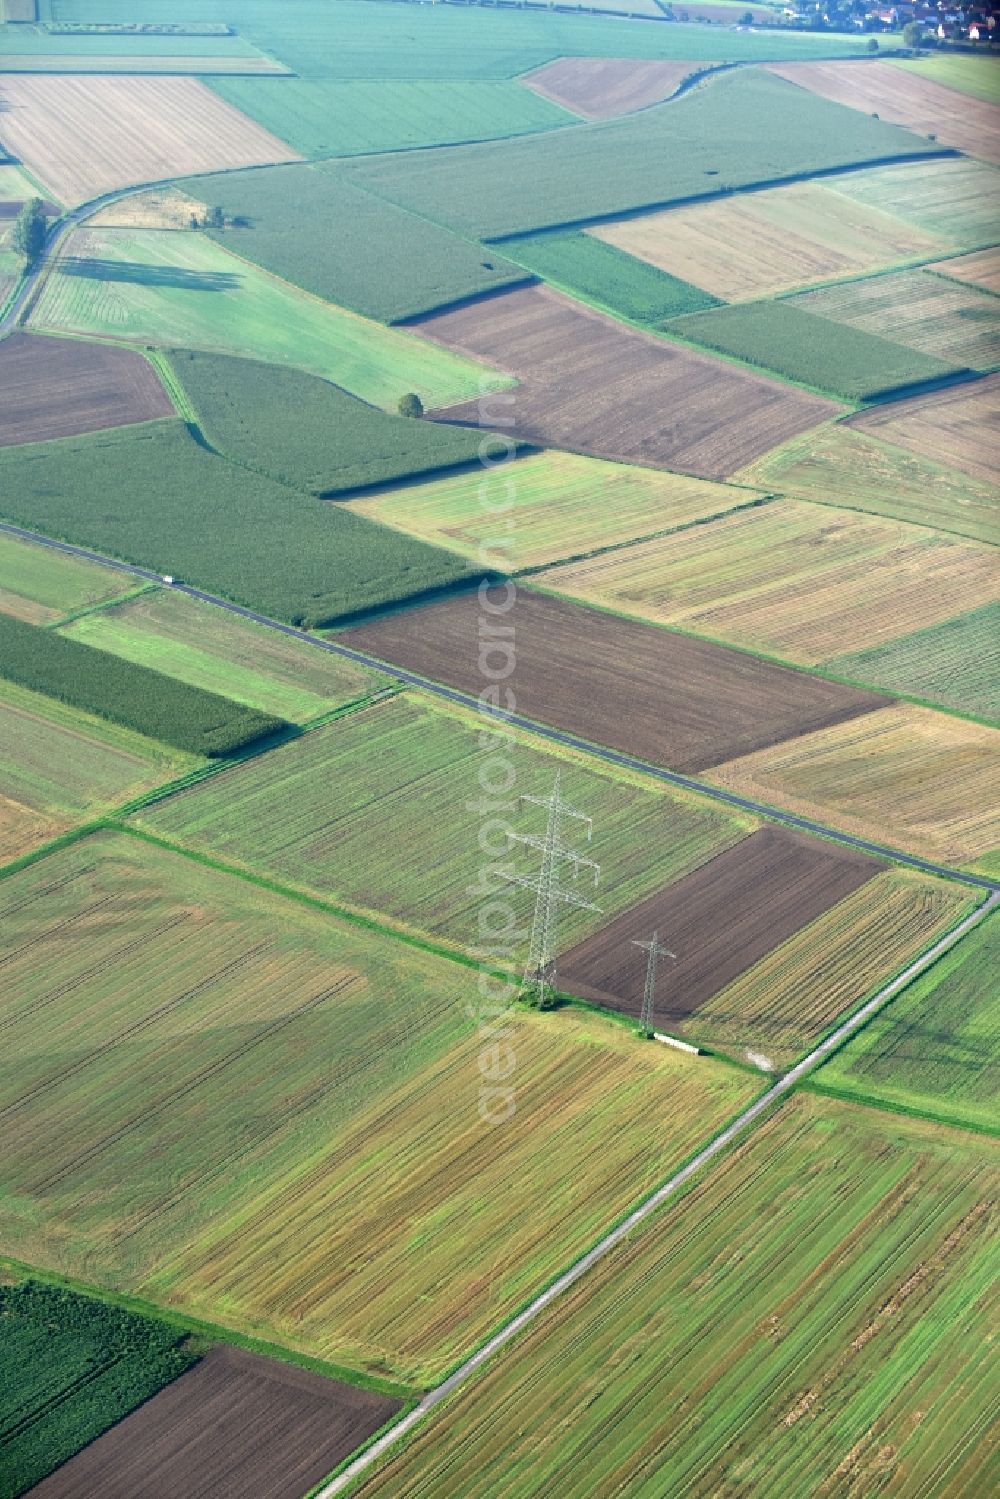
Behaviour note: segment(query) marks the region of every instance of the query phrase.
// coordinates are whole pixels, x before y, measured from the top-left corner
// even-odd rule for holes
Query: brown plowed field
[[[698,62],[670,61],[652,61],[618,58],[581,58],[559,59],[520,79],[523,84],[544,97],[588,119],[608,118],[636,110],[668,98],[676,91],[685,78],[706,65]]]
[[[767,64],[769,71],[824,97],[925,135],[934,134],[942,146],[956,147],[986,160],[1000,162],[1000,114],[995,107],[883,60]]]
[[[224,169],[300,159],[294,151],[197,80],[185,77],[74,76],[6,75],[0,78],[0,140],[14,158],[19,160],[64,203],[74,205],[118,188]]]
[[[518,713],[652,763],[691,773],[734,757],[885,706],[890,699],[777,665],[715,644],[523,590],[500,623],[514,627],[515,670],[503,684],[515,693]],[[489,684],[479,662],[479,626],[483,615],[474,592],[415,611],[400,612],[344,632],[336,638],[420,674],[477,694]],[[486,670],[503,670],[498,654],[486,659]]]
[[[946,277],[983,288],[1000,294],[1000,248],[992,248],[932,264],[927,268]]]
[[[871,407],[848,418],[845,424],[942,464],[954,467],[990,484],[996,484],[1000,470],[997,430],[1000,423],[1000,373],[982,379],[910,399]]]
[[[647,955],[632,944],[657,932],[660,942],[676,954],[676,960],[663,959],[659,965],[654,1013],[654,1024],[668,1030],[803,927],[879,873],[882,866],[874,860],[795,833],[769,827],[756,832],[689,875],[637,905],[558,959],[558,987],[562,990],[638,1017],[641,1008]]]
[[[31,1491],[36,1499],[140,1499],[247,1499],[298,1499],[400,1409],[400,1402],[276,1361],[227,1346],[213,1349],[194,1367],[82,1451]]]
[[[95,343],[18,333],[0,342],[0,388],[5,393],[0,406],[0,446],[47,440],[174,415],[173,407],[152,365],[138,352]]]
[[[671,469],[719,480],[784,440],[822,422],[842,409],[833,403],[621,324],[546,287],[530,286],[420,320],[412,326],[424,336],[514,374],[521,382],[504,412],[518,438],[546,446]],[[435,412],[437,418],[479,424],[481,413],[476,402]]]

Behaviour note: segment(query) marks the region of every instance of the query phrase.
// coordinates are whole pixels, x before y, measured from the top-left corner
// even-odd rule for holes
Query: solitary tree
[[[420,396],[414,392],[408,392],[399,400],[398,411],[401,416],[418,418],[423,416],[424,408]]]
[[[871,37],[868,42],[867,49],[869,53],[877,53],[879,50],[879,43],[877,37]]]
[[[40,256],[45,244],[47,228],[42,201],[36,198],[26,202],[15,220],[12,241],[14,250],[25,258],[26,262],[30,265],[34,264]]]
[[[225,223],[224,211],[220,206],[216,205],[211,207],[206,215],[206,224],[210,227],[220,229],[224,227]]]
[[[922,40],[924,31],[923,24],[917,21],[910,21],[903,27],[902,32],[903,41],[905,46],[914,50],[918,49]]]

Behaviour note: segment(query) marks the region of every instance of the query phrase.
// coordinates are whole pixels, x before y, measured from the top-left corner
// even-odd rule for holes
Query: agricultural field
[[[840,1093],[890,1103],[909,1111],[942,1117],[954,1123],[995,1130],[1000,1092],[997,1051],[998,1018],[995,986],[991,983],[1000,961],[1000,924],[994,916],[970,932],[929,971],[912,984],[827,1062],[816,1080]]]
[[[600,303],[618,315],[641,323],[656,324],[670,317],[716,305],[716,299],[696,287],[577,229],[529,236],[505,242],[507,255],[535,274],[573,295]]]
[[[992,58],[957,54],[917,58],[894,59],[896,66],[987,103],[1000,104],[1000,79]]]
[[[793,301],[759,301],[724,307],[672,319],[665,325],[667,332],[846,401],[862,401],[949,379],[967,367],[956,360],[940,359],[850,323],[837,323],[816,315],[823,302],[814,309],[805,305],[811,296],[825,297],[821,291]]]
[[[936,272],[940,275],[996,293],[1000,295],[1000,248],[994,248],[938,262],[929,266],[928,270]]]
[[[1000,845],[996,808],[1000,784],[1000,730],[941,714],[923,707],[902,704],[858,717],[723,764],[718,763],[705,776],[711,782],[861,836],[875,839],[946,865],[970,864]]]
[[[205,203],[173,187],[167,187],[132,194],[116,199],[90,216],[87,222],[93,228],[171,229],[186,230],[190,228],[192,219],[202,222],[205,212]]]
[[[904,448],[936,463],[949,465],[988,485],[996,486],[996,464],[987,436],[994,429],[1000,401],[1000,375],[993,375],[979,380],[909,400],[892,403],[858,413],[849,419],[848,426]]]
[[[310,492],[328,495],[462,466],[478,465],[481,454],[491,455],[489,433],[406,418],[370,405],[327,381],[286,368],[244,359],[188,352],[171,353],[170,365],[206,438],[224,456]],[[493,446],[493,456],[507,454],[505,438]]]
[[[824,663],[827,669],[842,677],[868,682],[884,690],[920,697],[966,713],[1000,721],[1000,605],[986,605],[863,651],[831,657]]]
[[[49,275],[30,319],[33,327],[96,334],[122,341],[206,350],[287,365],[330,380],[367,401],[394,411],[402,394],[415,390],[426,405],[443,404],[510,384],[510,379],[436,348],[409,333],[392,330],[317,299],[241,259],[202,233],[165,230],[80,229],[73,232]]]
[[[346,659],[321,651],[175,591],[151,589],[112,607],[91,611],[62,628],[63,635],[257,710],[300,724],[385,686],[388,680]]]
[[[670,97],[684,81],[703,67],[702,63],[592,57],[562,58],[520,78],[519,83],[537,94],[586,119],[608,118],[641,109]]]
[[[14,334],[0,341],[0,380],[5,392],[0,412],[0,447],[64,437],[174,415],[174,407],[153,365],[139,352],[81,340]]]
[[[153,1472],[160,1495],[188,1495],[207,1490],[220,1499],[241,1499],[251,1490],[256,1499],[298,1499],[402,1407],[398,1399],[336,1381],[305,1369],[222,1344],[212,1348],[196,1366],[74,1458],[35,1490],[34,1499],[71,1499],[84,1493],[100,1493],[103,1499],[134,1499]]]
[[[200,763],[194,758],[5,681],[0,683],[0,865],[16,859],[74,826],[105,815],[127,801],[173,779]]]
[[[997,227],[996,196],[1000,182],[1000,173],[995,166],[968,158],[903,162],[833,177],[826,184],[841,197],[879,209],[913,225],[929,234],[942,236],[960,247],[984,247],[995,242]]]
[[[995,296],[971,286],[963,286],[927,271],[918,270],[887,275],[805,293],[787,305],[827,318],[839,325],[882,337],[952,364],[985,371],[1000,365],[1000,303]]]
[[[658,765],[689,773],[803,735],[880,710],[890,699],[841,685],[708,642],[522,589],[516,599],[516,697],[518,713]],[[347,630],[337,637],[346,644],[425,676],[477,694],[484,684],[478,666],[477,599],[463,596],[426,606],[418,616],[390,615]]]
[[[196,79],[176,77],[49,76],[4,74],[0,80],[3,143],[57,198],[73,206],[113,190],[192,173],[296,159],[296,152],[239,112]]]
[[[429,151],[416,158],[387,158],[349,167],[350,175],[379,194],[476,237],[490,239],[609,216],[695,196],[894,157],[923,155],[941,149],[905,131],[829,102],[761,71],[741,70],[722,73],[676,100],[635,115],[524,139]]]
[[[785,499],[733,513],[674,534],[630,545],[546,571],[541,581],[559,593],[745,647],[767,651],[803,665],[815,665],[835,655],[884,644],[921,627],[937,625],[970,608],[1000,601],[1000,578],[993,549],[941,536],[930,530],[859,513]]]
[[[339,168],[318,164],[191,180],[185,189],[222,208],[228,218],[246,220],[241,226],[209,232],[220,245],[317,296],[386,322],[417,316],[438,306],[531,279],[520,266],[434,223],[363,190]]]
[[[519,438],[601,457],[674,469],[709,479],[722,479],[774,445],[836,414],[839,408],[829,401],[681,347],[655,335],[627,327],[546,287],[528,287],[419,321],[415,326],[426,338],[464,355],[486,360],[513,372],[520,381],[506,414]],[[481,418],[480,402],[438,409],[437,419],[476,422]],[[733,410],[739,409],[744,420],[733,422]]]
[[[81,642],[5,614],[0,614],[0,674],[5,680],[194,755],[212,758],[234,754],[287,727],[283,720]]]
[[[231,78],[213,81],[212,88],[233,106],[307,157],[355,156],[512,136],[573,124],[573,114],[523,88],[515,81],[481,82],[419,79],[390,81],[297,79],[270,81]]]
[[[994,162],[1000,162],[1000,126],[990,105],[924,75],[902,70],[891,62],[866,60],[862,63],[837,61],[768,64],[769,71],[826,99],[912,130],[945,147],[953,147]]]
[[[976,397],[969,401],[968,392],[979,387],[965,387],[889,407],[903,436],[910,431],[914,447],[924,439],[918,411],[938,408],[946,419],[938,450],[944,462],[855,428],[858,418],[849,426],[842,423],[827,424],[772,451],[734,475],[734,481],[824,504],[867,511],[984,542],[1000,540],[1000,528],[995,489],[986,464],[980,464],[981,478],[949,465],[948,458],[977,463],[984,429],[975,424]],[[966,442],[955,443],[953,433],[947,433],[947,408],[958,404],[960,413],[967,403],[973,408]],[[878,432],[879,414],[877,408],[865,413],[865,425]],[[904,416],[911,407],[916,408],[912,422]]]
[[[589,227],[586,233],[727,301],[751,298],[792,290],[809,284],[923,258],[951,245],[949,238],[929,234],[876,207],[846,201],[828,185],[806,182],[679,207]]]
[[[9,1499],[25,1493],[66,1460],[190,1368],[197,1356],[186,1346],[186,1334],[171,1325],[62,1289],[29,1280],[0,1285],[0,1432],[0,1491]]]
[[[35,624],[50,623],[67,614],[105,603],[127,592],[133,582],[124,574],[0,532],[0,611]]]
[[[496,1474],[512,1475],[519,1491],[579,1499],[625,1491],[645,1499],[669,1493],[721,1493],[736,1480],[750,1492],[776,1491],[803,1499],[821,1486],[858,1492],[931,1490],[944,1481],[957,1493],[985,1492],[990,1486],[992,1401],[989,1328],[997,1306],[987,1211],[996,1189],[995,1160],[987,1142],[950,1130],[798,1094],[677,1202],[668,1203],[414,1431],[357,1489],[364,1499],[409,1499],[449,1492],[477,1499],[496,1493]]]
[[[185,63],[211,59],[221,66],[241,62],[251,66],[265,59],[245,37],[223,31],[213,33],[190,23],[183,28],[165,32],[141,31],[133,23],[118,31],[94,26],[88,30],[63,30],[64,22],[37,27],[19,26],[3,32],[4,69],[26,58],[42,58],[66,72],[109,62],[137,74],[155,68],[163,61],[183,59]],[[64,0],[55,0],[58,9],[65,9]],[[135,4],[126,6],[134,12]]]
[[[883,866],[870,858],[768,825],[628,910],[602,929],[560,956],[557,972],[562,991],[639,1017],[647,959],[634,945],[654,932],[667,933],[676,957],[662,967],[653,1012],[655,1028],[672,1032],[717,992],[805,926],[876,877]]]
[[[519,459],[516,465],[447,476],[349,501],[347,507],[359,514],[498,569],[537,566],[661,532],[681,528],[760,500],[756,491],[639,467],[613,463],[551,450]]]
[[[287,75],[289,70],[260,55],[237,50],[231,55],[152,55],[136,53],[126,54],[22,53],[4,56],[0,70],[3,74],[124,75],[235,76],[256,78]]]
[[[477,774],[483,755],[480,719],[403,695],[377,703],[140,812],[139,826],[179,843],[307,888],[349,907],[443,939],[464,950],[478,942],[484,882],[530,924],[531,892],[507,887],[498,868],[530,873],[537,855],[499,843],[488,861],[469,830],[468,806],[479,796]],[[721,812],[705,801],[642,784],[524,736],[505,750],[516,769],[519,794],[549,795],[557,772],[563,773],[562,792],[594,820],[593,842],[578,849],[601,864],[600,912],[566,909],[560,924],[567,940],[577,940],[608,919],[609,911],[625,909],[747,835],[750,819]],[[508,816],[512,827],[530,834],[544,832],[544,818],[537,808],[516,804]],[[400,860],[400,847],[421,848],[420,860],[411,866]],[[516,963],[528,931],[519,930]]]
[[[279,619],[324,623],[462,581],[469,575],[461,559],[224,460],[196,442],[181,421],[177,421],[0,451],[0,490],[3,512],[19,524],[190,583]],[[192,525],[192,496],[197,496],[197,526]]]

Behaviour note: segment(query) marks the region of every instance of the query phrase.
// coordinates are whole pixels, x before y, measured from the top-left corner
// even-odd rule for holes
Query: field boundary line
[[[102,613],[121,605],[129,603],[142,596],[157,591],[156,586],[150,583],[143,583],[118,596],[81,607],[53,620],[42,622],[41,628],[57,631],[81,619],[97,613]]]
[[[797,1086],[807,1074],[835,1050],[902,989],[921,974],[1000,903],[998,889],[866,1003],[735,1118],[697,1154],[533,1300],[391,1428],[317,1492],[315,1499],[331,1499],[347,1489],[430,1413],[470,1379],[479,1369],[628,1236],[730,1145],[742,1133]]]
[[[851,1104],[922,1121],[991,1138],[1000,1138],[1000,1125],[994,1126],[984,1121],[965,1119],[926,1107],[906,1104],[891,1098],[861,1091],[855,1092],[848,1088],[808,1080],[802,1084],[803,1091]]]

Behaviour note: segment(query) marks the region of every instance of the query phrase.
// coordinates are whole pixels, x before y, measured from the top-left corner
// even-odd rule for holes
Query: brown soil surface
[[[846,420],[844,424],[953,468],[995,485],[1000,474],[1000,451],[996,431],[1000,420],[1000,373],[984,378],[921,396],[864,409]]]
[[[951,279],[956,279],[1000,294],[1000,248],[992,248],[932,264],[927,268]]]
[[[769,827],[755,833],[684,878],[642,902],[558,959],[557,981],[559,989],[638,1017],[641,1010],[647,954],[631,944],[649,940],[655,930],[660,943],[676,954],[675,961],[664,957],[658,964],[654,1024],[669,1030],[747,969],[833,905],[878,874],[883,866],[871,859],[795,833]]]
[[[548,288],[531,285],[420,320],[412,326],[424,336],[515,375],[521,383],[502,408],[506,429],[518,438],[551,447],[670,469],[719,480],[779,443],[819,423],[842,410],[832,402],[623,325]],[[438,419],[480,424],[480,403],[471,402],[434,413]]]
[[[70,1460],[31,1491],[35,1499],[155,1499],[298,1499],[400,1409],[400,1402],[338,1382],[297,1367],[230,1347],[217,1347],[189,1371]]]
[[[150,362],[135,351],[77,340],[17,333],[0,342],[0,384],[5,396],[0,406],[0,447],[47,440],[174,415],[174,408]]]
[[[885,61],[858,60],[767,64],[769,70],[830,100],[869,113],[924,135],[934,134],[942,146],[956,147],[986,160],[1000,162],[1000,113],[996,107]]]
[[[591,58],[562,58],[520,79],[525,86],[569,110],[589,119],[606,118],[637,110],[671,97],[686,77],[707,65],[697,62]]]
[[[711,643],[520,589],[513,608],[494,622],[514,629],[515,670],[502,684],[514,691],[518,713],[664,767],[690,773],[824,726],[879,709],[891,700],[873,693],[844,686]],[[474,592],[414,611],[402,611],[343,632],[337,639],[425,676],[477,694],[489,685],[479,662],[479,626],[486,617]],[[500,671],[504,663],[494,654],[485,661],[486,670]]]

